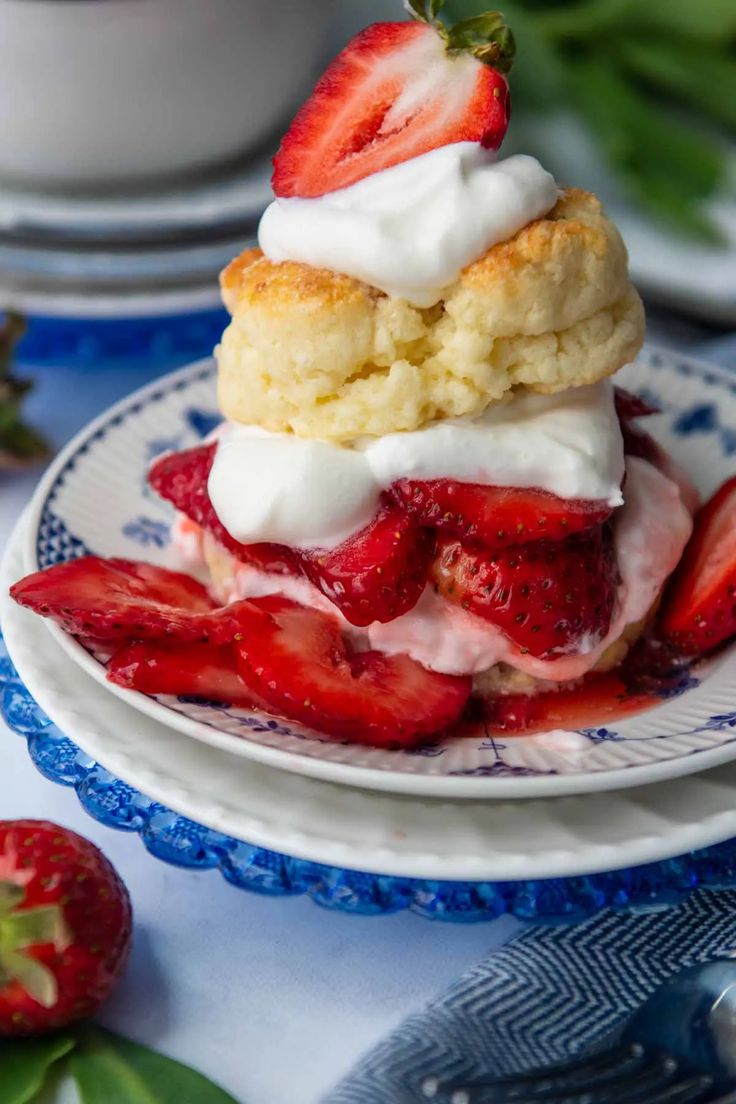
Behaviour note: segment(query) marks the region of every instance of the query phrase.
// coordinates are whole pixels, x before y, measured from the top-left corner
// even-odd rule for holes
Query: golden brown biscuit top
[[[589,383],[615,371],[635,355],[643,338],[642,304],[628,280],[625,244],[594,195],[577,189],[567,189],[550,212],[492,248],[465,269],[438,305],[423,310],[346,275],[292,261],[272,263],[257,249],[248,250],[226,267],[221,278],[223,298],[233,317],[219,351],[219,396],[223,414],[232,420],[309,436],[338,440],[416,428],[436,418],[480,414],[490,403],[507,398],[514,388],[554,391]]]

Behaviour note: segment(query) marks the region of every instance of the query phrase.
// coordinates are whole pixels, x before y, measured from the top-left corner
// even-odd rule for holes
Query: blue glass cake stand
[[[79,749],[38,706],[13,666],[0,634],[0,711],[9,727],[25,739],[33,763],[48,780],[74,789],[85,811],[109,828],[138,833],[148,851],[159,860],[193,870],[216,869],[235,887],[265,894],[286,896],[305,894],[322,906],[349,913],[379,915],[409,909],[427,918],[459,922],[490,920],[506,914],[537,923],[580,922],[605,908],[642,911],[677,904],[696,888],[736,888],[736,839],[669,860],[618,871],[575,878],[511,882],[428,881],[341,869],[286,856],[228,837],[176,814],[115,777]]]

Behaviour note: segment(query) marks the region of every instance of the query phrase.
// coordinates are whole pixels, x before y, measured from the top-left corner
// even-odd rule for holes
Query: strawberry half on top
[[[369,175],[448,144],[470,140],[496,150],[503,140],[511,112],[506,77],[514,57],[514,38],[498,11],[475,16],[449,27],[436,16],[444,0],[408,0],[409,21],[376,23],[359,32],[330,64],[290,126],[274,159],[273,190],[278,197],[314,197],[351,185]]]

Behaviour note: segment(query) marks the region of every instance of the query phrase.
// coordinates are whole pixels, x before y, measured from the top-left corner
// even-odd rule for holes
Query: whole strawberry
[[[95,845],[72,832],[49,822],[30,820],[0,820],[0,1035],[34,1035],[50,1032],[93,1015],[114,990],[127,961],[131,942],[132,916],[128,892],[111,864]]]

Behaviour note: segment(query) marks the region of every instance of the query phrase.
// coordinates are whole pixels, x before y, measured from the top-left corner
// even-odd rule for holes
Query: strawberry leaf
[[[508,73],[512,67],[516,48],[513,33],[505,23],[503,15],[495,10],[466,18],[451,26],[447,32],[447,49],[470,52],[480,61],[503,73]]]
[[[0,326],[0,469],[18,467],[48,456],[48,446],[38,434],[20,421],[20,409],[22,400],[31,387],[30,381],[19,379],[12,374],[10,369],[15,345],[24,332],[24,324],[18,315],[11,313],[6,315]]]
[[[234,1098],[192,1068],[98,1027],[88,1027],[80,1035],[78,1047],[71,1057],[69,1068],[75,1080],[82,1104],[237,1104]]]
[[[409,15],[414,18],[432,25],[436,25],[439,14],[445,3],[445,0],[405,0],[404,5]]]
[[[56,1062],[72,1050],[75,1044],[74,1040],[65,1036],[52,1036],[41,1039],[8,1039],[0,1041],[0,1104],[29,1104],[41,1090],[44,1084],[49,1070]]]

